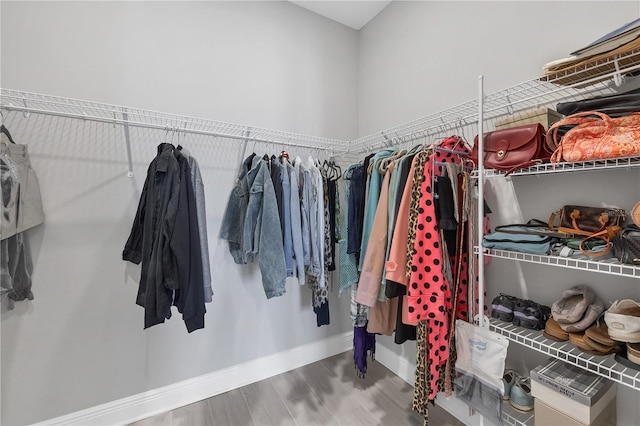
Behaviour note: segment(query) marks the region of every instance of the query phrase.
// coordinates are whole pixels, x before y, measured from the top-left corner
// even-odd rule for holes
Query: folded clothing
[[[494,232],[484,236],[482,243],[483,247],[491,249],[514,251],[540,255],[549,254],[551,249],[551,245],[557,240],[551,237],[538,235],[524,234],[501,232]]]

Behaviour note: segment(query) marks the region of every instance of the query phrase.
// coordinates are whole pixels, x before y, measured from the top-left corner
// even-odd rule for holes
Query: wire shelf
[[[593,160],[581,162],[565,162],[554,164],[549,163],[536,165],[511,173],[510,176],[518,176],[535,175],[557,173],[588,171],[607,169],[613,169],[637,167],[640,166],[640,157],[625,157],[623,158],[605,159]],[[507,172],[491,169],[485,169],[484,176],[487,177],[504,176]],[[477,178],[479,173],[475,169],[471,174],[471,178]]]
[[[602,356],[596,356],[585,353],[569,342],[556,342],[545,338],[541,331],[537,331],[515,326],[490,317],[489,322],[490,329],[506,337],[511,341],[533,349],[537,351],[599,375],[636,390],[640,390],[640,372],[626,367],[615,361],[614,355]]]
[[[484,255],[492,257],[527,262],[537,264],[549,265],[592,272],[597,272],[611,275],[615,275],[634,278],[640,278],[640,267],[624,264],[615,259],[609,259],[597,261],[593,260],[585,260],[546,255],[539,255],[502,250],[490,249],[484,249]],[[474,247],[474,253],[479,253],[479,247]]]
[[[613,58],[593,61],[587,64],[581,64],[561,73],[530,80],[493,93],[484,95],[483,110],[483,119],[486,123],[485,129],[490,130],[493,122],[499,118],[521,114],[539,108],[549,108],[554,109],[557,102],[579,100],[596,96],[609,95],[638,86],[639,79],[631,76],[640,72],[640,51],[634,51],[616,58],[620,71],[615,70]],[[477,98],[426,116],[413,121],[362,137],[350,142],[350,151],[363,153],[424,138],[445,137],[472,126],[477,126],[479,104]],[[624,77],[619,88],[613,81],[618,77]],[[581,75],[581,79],[576,79],[576,75]],[[570,76],[573,82],[568,82]]]
[[[279,145],[327,150],[337,153],[347,152],[349,144],[347,141],[300,134],[271,129],[255,127],[200,118],[90,101],[8,89],[0,89],[0,105],[3,110],[21,112],[26,116],[33,113],[89,120],[119,125],[128,125],[147,128],[163,129],[169,132],[181,132],[199,134]]]

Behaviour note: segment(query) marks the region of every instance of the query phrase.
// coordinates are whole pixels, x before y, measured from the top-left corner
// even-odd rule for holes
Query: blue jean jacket
[[[243,250],[243,233],[249,195],[249,189],[248,176],[252,166],[256,154],[252,154],[243,161],[234,187],[231,192],[222,222],[220,232],[220,238],[228,241],[229,246],[229,250],[236,264],[247,264],[247,258]]]
[[[280,174],[282,183],[283,191],[282,197],[283,203],[284,229],[283,230],[283,242],[286,270],[286,277],[294,277],[294,258],[293,243],[291,219],[291,197],[290,180],[286,164],[279,161],[277,163],[280,168],[281,173]]]
[[[267,164],[263,159],[252,154],[244,160],[235,185],[231,193],[223,219],[220,233],[220,237],[229,242],[229,249],[236,263],[243,264],[254,261],[256,255],[259,255],[259,266],[262,276],[263,287],[267,298],[279,296],[285,293],[286,270],[281,228],[274,187]]]
[[[305,285],[304,256],[302,233],[302,225],[301,206],[299,180],[299,171],[288,162],[286,166],[290,180],[290,193],[291,223],[292,239],[294,255],[294,268],[297,272],[298,281],[300,285]]]

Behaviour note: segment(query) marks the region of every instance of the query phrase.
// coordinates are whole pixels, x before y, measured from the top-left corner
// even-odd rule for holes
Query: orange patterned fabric
[[[555,150],[550,161],[557,164],[563,160],[569,162],[626,157],[640,155],[640,113],[634,113],[630,115],[612,119],[608,115],[593,111],[570,115],[555,123],[548,131],[546,137],[548,146]],[[564,125],[576,125],[559,140],[558,129]]]

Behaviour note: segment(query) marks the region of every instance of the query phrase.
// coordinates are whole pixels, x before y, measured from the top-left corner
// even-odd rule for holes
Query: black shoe
[[[514,307],[513,325],[535,330],[540,330],[544,329],[546,322],[551,317],[551,310],[549,307],[542,305],[530,300],[519,300]]]
[[[492,302],[492,306],[491,317],[499,319],[502,321],[511,322],[514,318],[514,308],[519,299],[515,297],[501,293],[500,296],[495,297]]]

